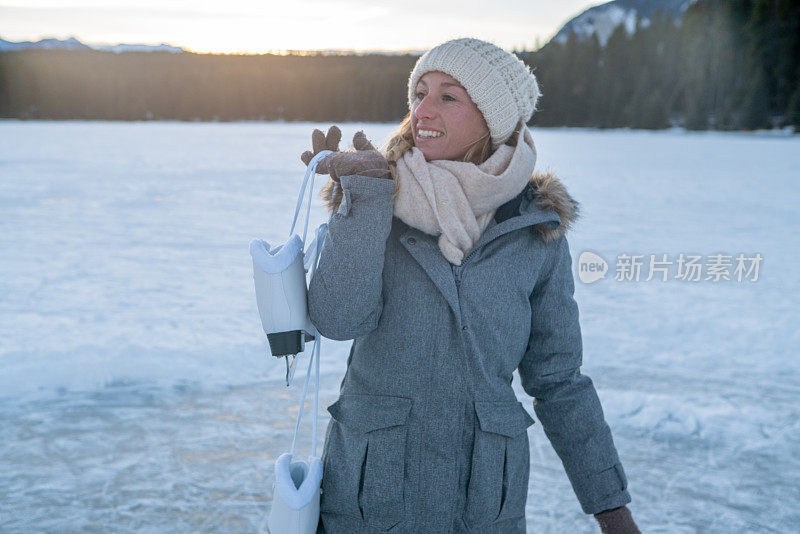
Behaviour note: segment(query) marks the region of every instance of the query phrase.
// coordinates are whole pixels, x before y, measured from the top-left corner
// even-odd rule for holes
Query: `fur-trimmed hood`
[[[536,226],[546,243],[563,235],[571,229],[580,216],[580,203],[571,196],[561,181],[551,172],[542,173],[534,172],[529,182],[528,187],[538,208],[545,210],[553,211],[559,216],[561,223],[557,228],[551,229],[542,224]]]
[[[542,210],[555,212],[559,217],[562,223],[556,228],[551,228],[544,224],[538,224],[534,227],[539,231],[544,241],[548,242],[563,235],[571,229],[580,216],[580,204],[570,195],[560,179],[551,172],[534,172],[525,190],[515,200],[517,207],[523,196],[527,196],[529,200],[535,200],[535,206]],[[320,193],[329,213],[337,211],[342,199],[342,190],[338,182],[331,179],[323,188]]]

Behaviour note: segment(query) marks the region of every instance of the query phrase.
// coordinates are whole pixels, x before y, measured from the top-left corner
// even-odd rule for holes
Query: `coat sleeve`
[[[548,245],[548,258],[530,298],[532,313],[531,333],[526,353],[518,369],[524,390],[534,398],[534,410],[550,442],[560,458],[583,511],[589,515],[629,503],[631,499],[627,487],[627,479],[621,464],[596,391],[590,378],[579,371],[582,361],[582,340],[577,303],[574,299],[574,282],[571,267],[571,257],[566,237],[562,235]]]
[[[326,236],[317,267],[309,284],[308,299],[309,319],[324,337],[336,340],[354,339],[375,329],[383,309],[382,288],[382,277],[387,238],[390,232],[393,213],[394,180],[358,175],[349,175],[339,178],[343,196],[338,210],[331,215]]]

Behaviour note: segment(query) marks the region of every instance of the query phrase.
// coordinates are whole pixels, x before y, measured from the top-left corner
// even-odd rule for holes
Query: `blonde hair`
[[[395,185],[393,197],[395,199],[399,191],[399,183],[397,179],[397,169],[396,162],[409,150],[414,146],[411,118],[411,112],[409,111],[397,128],[389,137],[388,141],[377,150],[387,159]],[[493,153],[490,134],[488,130],[485,134],[469,145],[462,161],[469,162],[479,165],[486,161]],[[342,197],[342,190],[335,181],[331,180],[323,188],[320,193],[327,206],[329,213],[338,207]],[[505,144],[515,146],[518,136],[518,131],[514,131]]]

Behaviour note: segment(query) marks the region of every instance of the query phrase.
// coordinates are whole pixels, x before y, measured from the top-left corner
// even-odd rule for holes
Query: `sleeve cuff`
[[[362,175],[347,175],[340,177],[340,184],[343,190],[348,190],[358,197],[374,196],[380,196],[394,193],[395,183],[394,179],[379,178]]]
[[[581,477],[580,481],[575,485],[574,489],[584,513],[589,514],[595,514],[603,511],[622,506],[632,501],[627,488],[627,478],[620,462],[613,466],[598,473],[587,474]]]

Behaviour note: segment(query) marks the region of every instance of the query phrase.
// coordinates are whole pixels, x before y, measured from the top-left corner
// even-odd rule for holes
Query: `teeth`
[[[418,133],[419,137],[439,137],[444,135],[443,133],[439,132],[432,131],[426,130],[419,130]]]

